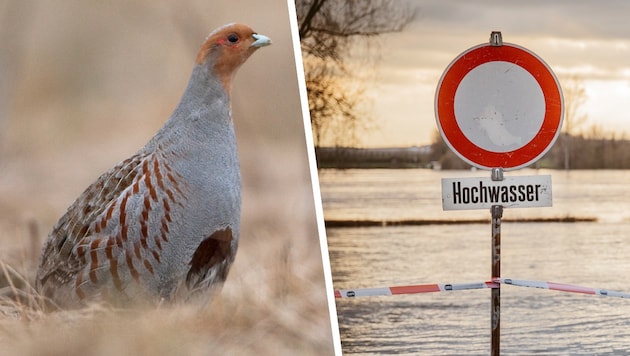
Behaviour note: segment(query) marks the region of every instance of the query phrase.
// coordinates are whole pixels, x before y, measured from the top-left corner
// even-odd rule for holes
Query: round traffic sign
[[[559,135],[563,117],[563,99],[561,89],[557,79],[547,64],[535,54],[522,47],[512,44],[504,43],[498,46],[484,44],[473,47],[462,53],[449,64],[438,83],[435,99],[435,111],[438,128],[447,145],[460,157],[471,165],[484,169],[500,168],[511,170],[522,168],[535,162],[549,150]]]

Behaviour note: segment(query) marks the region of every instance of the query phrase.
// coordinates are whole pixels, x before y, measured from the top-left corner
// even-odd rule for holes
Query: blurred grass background
[[[71,203],[102,172],[134,153],[154,135],[175,108],[187,83],[198,48],[211,30],[228,22],[241,22],[272,38],[274,44],[257,52],[238,72],[233,89],[233,112],[239,145],[243,179],[243,209],[240,250],[221,294],[208,307],[188,306],[141,311],[114,312],[94,309],[46,314],[24,310],[17,306],[0,308],[0,354],[83,354],[87,355],[118,354],[187,355],[231,354],[333,354],[333,346],[296,76],[286,0],[186,1],[109,0],[97,2],[77,1],[4,0],[0,2],[0,258],[33,280],[41,245],[50,229]]]

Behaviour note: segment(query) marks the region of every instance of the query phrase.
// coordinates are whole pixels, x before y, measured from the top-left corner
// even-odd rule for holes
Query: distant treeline
[[[471,167],[453,153],[441,139],[431,145],[419,147],[366,149],[345,147],[316,147],[317,164],[319,168],[426,168],[449,169],[467,169]],[[543,158],[534,164],[537,168],[564,169],[630,169],[630,140],[610,138],[588,138],[581,136],[569,136],[563,134]]]
[[[367,149],[347,147],[317,147],[316,152],[318,168],[413,168],[426,167],[429,163],[429,157],[432,146],[422,146],[424,147]]]

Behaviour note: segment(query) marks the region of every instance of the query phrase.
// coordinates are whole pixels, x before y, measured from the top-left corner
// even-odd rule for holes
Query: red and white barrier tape
[[[517,286],[553,290],[573,293],[577,293],[594,295],[623,298],[630,298],[630,293],[627,293],[587,287],[575,285],[540,281],[522,280],[503,278],[494,279],[494,281],[498,283]]]
[[[507,278],[496,278],[491,281],[471,283],[441,284],[431,284],[369,288],[341,290],[335,290],[334,294],[336,298],[348,298],[374,296],[387,296],[405,294],[412,294],[464,290],[492,288],[498,288],[500,283],[514,286],[553,290],[574,293],[623,298],[630,298],[630,293],[627,293],[567,284],[539,281],[511,279]]]
[[[397,286],[377,288],[369,288],[346,290],[335,290],[335,298],[346,298],[372,296],[386,296],[404,294],[411,294],[463,290],[493,288],[499,287],[497,283],[489,281],[489,282],[468,283],[450,284],[429,284],[419,285]]]

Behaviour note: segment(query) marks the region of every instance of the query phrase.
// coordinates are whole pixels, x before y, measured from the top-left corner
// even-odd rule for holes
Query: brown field
[[[243,209],[240,250],[222,292],[208,306],[190,305],[142,310],[111,310],[96,308],[46,314],[23,298],[20,304],[7,297],[13,290],[0,276],[0,315],[0,355],[133,354],[162,355],[258,354],[332,355],[332,338],[298,91],[285,1],[239,1],[228,6],[206,1],[154,2],[117,0],[100,2],[10,0],[0,7],[0,260],[32,281],[43,241],[51,227],[78,195],[103,171],[135,152],[153,135],[173,111],[187,82],[197,49],[209,31],[232,20],[246,23],[274,40],[274,44],[258,51],[238,73],[234,86],[233,107],[243,175]]]

